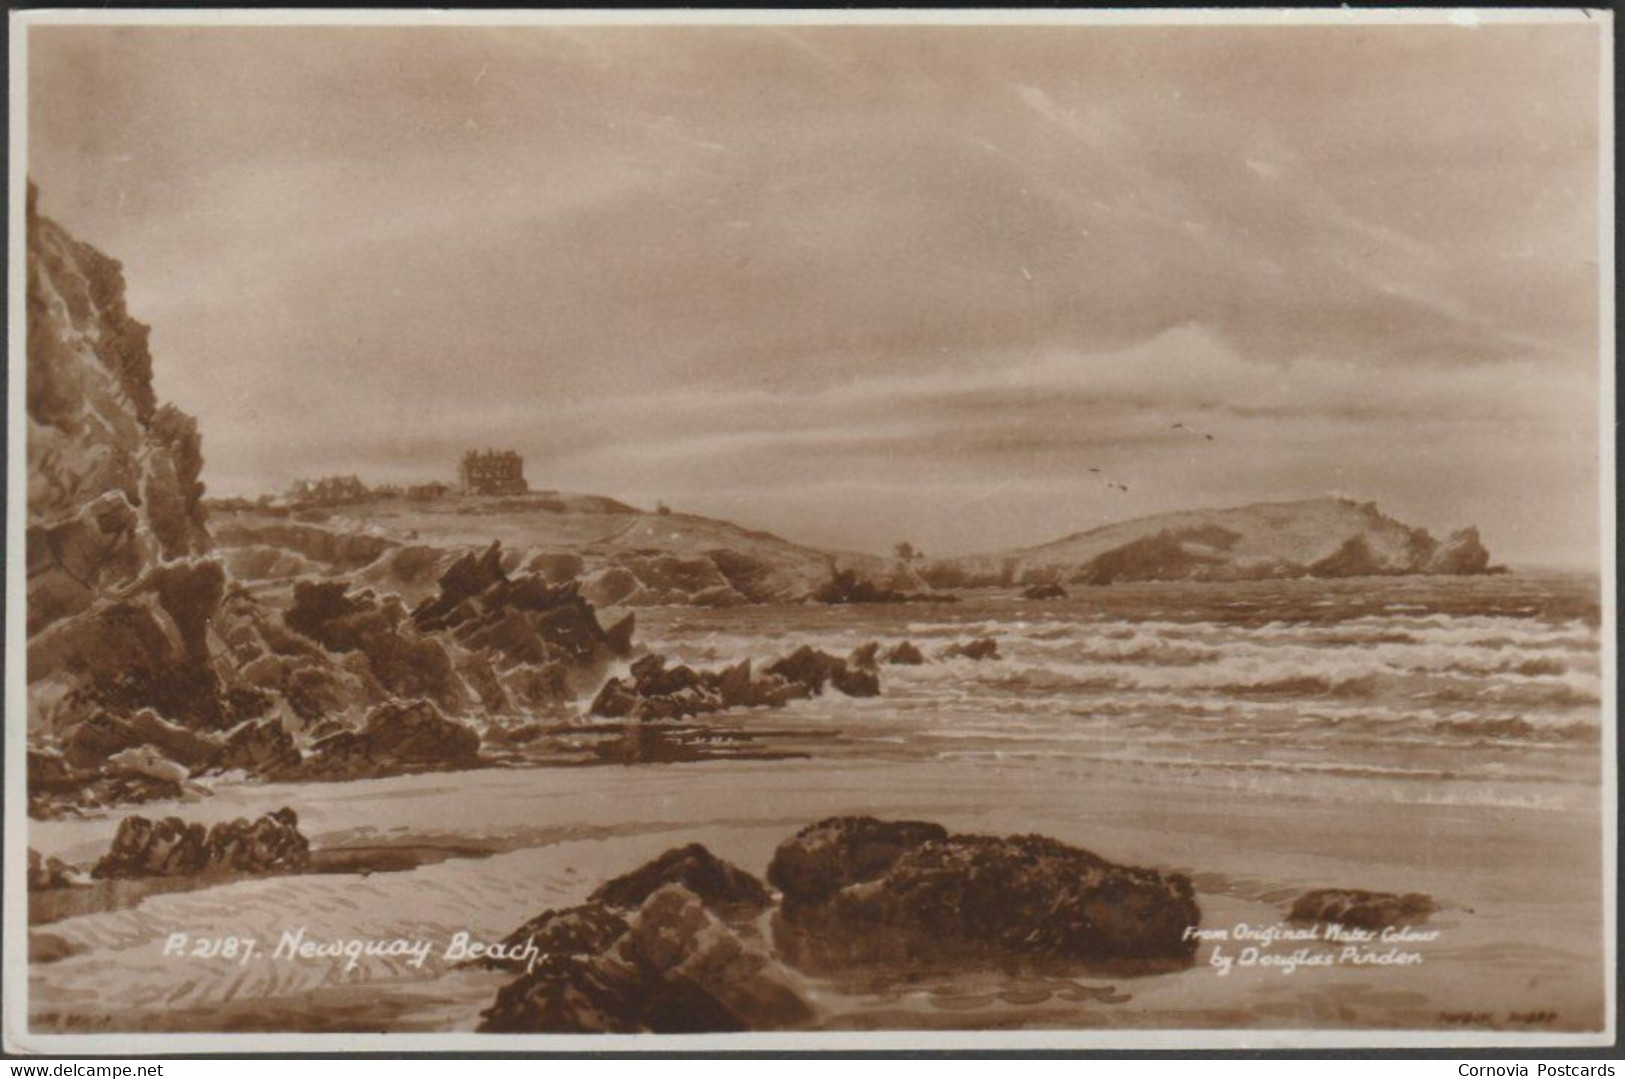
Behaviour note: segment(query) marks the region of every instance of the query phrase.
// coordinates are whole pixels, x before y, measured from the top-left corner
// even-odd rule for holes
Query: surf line
[[[387,939],[357,939],[322,941],[307,939],[307,927],[300,926],[297,930],[283,931],[272,955],[273,959],[346,959],[344,969],[347,973],[354,970],[364,958],[405,958],[407,964],[420,970],[435,947],[432,940],[399,938]]]

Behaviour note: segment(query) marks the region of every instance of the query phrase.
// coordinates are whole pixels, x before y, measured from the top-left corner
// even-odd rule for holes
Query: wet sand
[[[1312,887],[1429,892],[1443,907],[1427,925],[1439,938],[1410,947],[1423,961],[1409,966],[1254,967],[1218,974],[1208,942],[1189,971],[1134,978],[1043,978],[985,970],[923,980],[876,994],[818,979],[807,983],[830,1028],[1179,1027],[1589,1030],[1601,1027],[1603,1006],[1601,839],[1596,787],[1577,785],[1557,807],[1449,803],[1426,791],[1314,775],[1259,786],[1253,778],[1073,762],[787,760],[487,771],[320,785],[320,800],[300,786],[225,785],[203,802],[144,810],[208,822],[294,805],[316,848],[478,851],[393,872],[311,874],[231,882],[197,890],[148,895],[132,906],[66,918],[44,928],[73,954],[32,968],[30,1010],[40,1030],[272,1029],[471,1030],[502,976],[458,970],[435,954],[419,969],[392,960],[367,960],[346,972],[339,963],[266,957],[281,933],[300,925],[314,938],[495,939],[540,910],[579,901],[599,883],[677,844],[698,841],[751,872],[763,873],[777,843],[814,818],[849,812],[936,820],[963,832],[1049,834],[1116,860],[1191,873],[1207,928],[1282,924],[1293,896]],[[104,850],[118,822],[113,818],[32,823],[32,843],[41,852],[84,863]],[[162,957],[165,940],[176,934],[257,937],[263,952],[252,963]]]

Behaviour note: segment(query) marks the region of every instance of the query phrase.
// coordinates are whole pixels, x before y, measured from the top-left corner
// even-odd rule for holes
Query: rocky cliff
[[[576,583],[506,569],[500,543],[427,560],[412,589],[374,589],[351,574],[387,554],[411,568],[394,544],[374,538],[336,536],[289,521],[267,535],[273,560],[321,570],[282,589],[255,587],[265,550],[218,549],[202,506],[202,442],[193,419],[161,401],[154,387],[147,329],[127,311],[121,265],[39,214],[33,189],[27,204],[27,650],[30,811],[39,816],[204,793],[200,779],[226,770],[273,778],[335,778],[482,765],[482,737],[494,727],[572,711],[574,697],[590,695],[632,647],[632,619],[606,629]]]
[[[201,504],[201,441],[193,418],[159,401],[153,387],[147,328],[127,313],[121,264],[69,236],[58,224],[38,215],[36,191],[30,186],[27,202],[27,268],[28,576],[30,631],[35,631],[89,605],[100,595],[132,582],[157,563],[205,553],[211,546]]]

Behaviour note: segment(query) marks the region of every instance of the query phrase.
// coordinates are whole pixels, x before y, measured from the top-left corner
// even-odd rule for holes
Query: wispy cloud
[[[398,478],[443,472],[468,440],[518,445],[547,483],[684,503],[829,544],[883,548],[901,531],[933,549],[983,548],[1196,501],[1359,490],[1437,527],[1475,518],[1524,556],[1584,551],[1596,534],[1584,493],[1595,483],[1597,34],[1581,26],[1450,29],[849,29],[41,30],[32,34],[30,163],[46,211],[125,262],[134,311],[152,322],[161,391],[201,417],[213,486],[242,492],[335,468]],[[1134,480],[1128,493],[1103,488],[1086,469],[1102,461]],[[1191,442],[1171,426],[1195,416],[1216,439]]]

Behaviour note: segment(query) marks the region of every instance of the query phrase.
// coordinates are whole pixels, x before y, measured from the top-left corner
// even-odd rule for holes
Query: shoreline
[[[1261,1025],[1289,1006],[1310,1025],[1451,1027],[1440,1015],[1555,1014],[1541,1030],[1601,1027],[1603,956],[1586,957],[1603,927],[1600,818],[1596,809],[1469,806],[1370,800],[1309,777],[1295,796],[1155,782],[1108,769],[1072,767],[1073,796],[1058,800],[1056,776],[1035,784],[1030,766],[956,761],[917,763],[800,760],[471,773],[408,777],[324,786],[330,797],[301,810],[302,826],[319,849],[461,842],[504,848],[481,858],[454,858],[399,872],[268,877],[149,897],[135,908],[56,921],[48,931],[85,950],[32,970],[32,1012],[62,1030],[87,1022],[203,1024],[248,1007],[297,1018],[304,1003],[346,993],[347,980],[317,965],[287,964],[262,974],[213,978],[204,969],[187,999],[115,1015],[68,1006],[109,961],[153,987],[155,1006],[172,988],[151,956],[170,930],[244,932],[244,909],[272,928],[309,909],[312,932],[376,936],[407,932],[393,913],[406,895],[446,894],[444,909],[411,919],[414,931],[447,936],[459,927],[493,938],[546,907],[578,901],[598,883],[677,845],[697,841],[749,872],[761,875],[776,844],[813,819],[849,813],[938,821],[958,832],[1046,834],[1125,863],[1190,873],[1209,928],[1284,920],[1291,897],[1316,886],[1426,892],[1437,898],[1439,935],[1416,966],[1373,973],[1369,968],[1213,973],[1208,942],[1191,970],[1133,980],[1127,1002],[1102,1003],[1099,978],[1052,986],[988,980],[986,972],[967,972],[881,998],[818,986],[830,1029],[860,1029],[865,1014],[881,1026],[1026,1026]],[[490,986],[431,966],[421,972],[365,965],[358,974],[376,1000],[362,1009],[368,1022],[409,1030],[489,1001]],[[243,785],[184,808],[217,817],[244,815],[292,800],[297,788]],[[116,821],[43,822],[55,852],[92,848]],[[1332,1021],[1305,1001],[1345,1000],[1346,1021]]]

